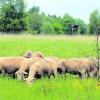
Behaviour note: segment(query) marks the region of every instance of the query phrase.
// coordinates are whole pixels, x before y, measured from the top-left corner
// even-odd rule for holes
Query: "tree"
[[[75,22],[76,25],[79,25],[79,33],[82,34],[86,34],[87,30],[87,26],[84,22],[84,21],[80,19],[76,19]]]
[[[54,29],[51,22],[50,21],[47,21],[43,22],[41,29],[42,31],[42,33],[47,34],[54,34]]]
[[[29,31],[35,33],[33,34],[37,34],[38,32],[38,35],[41,31],[42,21],[42,17],[40,15],[32,13],[28,13],[27,20],[27,28]]]
[[[11,4],[9,5],[15,4],[16,1],[21,1],[19,0],[0,0],[0,3],[1,7],[6,4]]]
[[[66,34],[72,34],[71,26],[76,22],[74,20],[70,15],[66,14],[65,15],[62,20],[63,32]]]
[[[95,10],[95,11],[91,13],[90,17],[89,30],[91,34],[100,34],[100,12],[97,10]]]
[[[63,27],[61,22],[62,22],[61,18],[56,16],[57,15],[52,15],[51,17],[50,15],[51,22],[54,29],[54,33],[57,34],[62,34],[63,32],[62,31],[62,27]]]
[[[39,10],[40,12],[39,7],[33,6],[28,12],[26,19],[27,29],[28,31],[34,34],[38,34],[41,33],[41,29],[43,18],[42,20],[43,15],[39,14]]]
[[[17,0],[19,1],[15,1],[14,3],[9,2],[11,3],[7,3],[2,6],[0,18],[0,30],[6,32],[16,32],[24,30],[25,26],[24,19],[24,4],[23,0]],[[11,0],[13,1],[15,0]]]
[[[29,13],[33,13],[38,14],[40,10],[40,8],[35,6],[33,6],[29,11]]]
[[[55,21],[52,25],[54,29],[54,32],[57,34],[62,34],[63,33],[62,30],[62,25],[60,23],[56,22]]]

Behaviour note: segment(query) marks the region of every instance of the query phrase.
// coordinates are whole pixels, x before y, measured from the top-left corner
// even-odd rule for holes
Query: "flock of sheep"
[[[96,76],[97,72],[96,61],[98,60],[95,58],[91,58],[93,59],[87,58],[75,58],[65,59],[61,59],[57,57],[44,57],[44,55],[42,53],[38,52],[32,53],[31,51],[27,51],[24,55],[25,56],[13,57],[0,57],[0,73],[4,76],[6,75],[11,76],[18,79],[19,80],[24,80],[29,84],[31,84],[33,80],[35,80],[42,77],[47,76],[49,79],[52,74],[55,77],[53,78],[57,78],[57,75],[58,73],[62,75],[62,78],[64,78],[66,73],[74,74],[75,75],[79,75],[80,78],[92,77]]]

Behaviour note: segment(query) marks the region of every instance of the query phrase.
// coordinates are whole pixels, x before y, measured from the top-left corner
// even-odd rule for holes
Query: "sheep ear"
[[[22,72],[27,75],[28,75],[28,73],[24,71]]]

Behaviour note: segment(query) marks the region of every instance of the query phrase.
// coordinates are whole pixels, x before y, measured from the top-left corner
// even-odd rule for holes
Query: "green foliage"
[[[46,23],[46,21],[42,24],[41,31],[42,29],[42,33],[47,34],[47,33],[50,34],[54,34],[54,29],[51,23],[48,21]]]
[[[71,26],[76,23],[75,22],[74,20],[70,15],[66,14],[65,15],[62,20],[63,30],[64,33],[67,34],[72,34]]]
[[[51,20],[53,28],[54,28],[54,32],[57,34],[62,34],[63,32],[62,28],[63,28],[61,21],[62,21],[61,18],[54,15],[53,17],[52,15],[52,20]]]
[[[43,20],[42,31],[43,33],[52,34],[61,34],[62,32],[62,28],[61,19],[55,16],[56,15],[50,16],[50,14],[47,18],[46,16],[44,17],[43,15]]]
[[[40,9],[39,11],[39,7],[37,7],[33,6],[28,12],[26,18],[26,20],[27,30],[33,34],[40,34],[41,32],[42,20],[42,16],[43,15],[39,14]]]
[[[56,34],[62,34],[62,25],[60,23],[54,22],[53,25],[54,30]]]
[[[38,14],[40,10],[40,8],[35,6],[34,6],[28,11],[31,13],[33,13]]]
[[[41,31],[42,21],[42,17],[38,14],[32,13],[28,13],[26,20],[27,18],[27,26],[28,30],[34,34],[37,34],[38,32],[38,35]]]
[[[87,30],[87,25],[84,23],[85,22],[80,19],[76,19],[75,22],[76,25],[79,25],[79,33],[82,34],[86,34]]]
[[[90,17],[90,21],[89,28],[91,34],[100,34],[100,12],[97,10],[95,10],[95,11],[91,13]]]
[[[24,30],[25,26],[24,22],[23,18],[24,20],[24,4],[23,0],[18,0],[20,1],[19,4],[17,0],[14,4],[8,4],[10,3],[6,4],[5,4],[2,6],[0,20],[0,30],[6,32],[15,32]]]
[[[80,33],[82,34],[86,33],[86,27],[85,23],[81,20],[77,20],[77,21],[70,16],[71,15],[65,14],[64,18],[58,17],[55,15],[50,15],[46,16],[44,13],[40,13],[40,8],[35,6],[34,5],[31,9],[30,8],[28,12],[25,12],[25,8],[24,1],[22,0],[12,0],[8,2],[7,1],[7,0],[4,1],[1,1],[4,3],[2,7],[2,9],[0,9],[0,31],[7,32],[18,32],[24,30],[30,32],[28,33],[37,34],[43,33],[46,34],[71,34],[72,32],[71,26],[75,24],[79,24],[80,26]]]

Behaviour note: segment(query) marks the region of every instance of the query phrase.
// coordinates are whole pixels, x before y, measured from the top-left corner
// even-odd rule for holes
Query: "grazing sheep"
[[[43,60],[43,59],[54,60],[57,63],[60,59],[58,57],[45,57],[40,52],[37,52],[34,54],[34,57],[32,57],[32,58],[28,59],[27,60],[23,62],[21,68],[16,72],[16,75],[18,80],[23,80],[25,78],[24,72],[26,72],[26,71],[29,72],[29,69],[33,63]],[[27,75],[26,76],[27,77]],[[40,55],[40,56],[39,56]],[[26,73],[25,73],[26,74]],[[28,74],[28,73],[27,74]]]
[[[94,57],[90,58],[87,59],[91,62],[89,62],[89,68],[88,66],[86,70],[88,77],[96,77],[97,75],[97,59]]]
[[[54,79],[57,75],[57,65],[55,61],[50,59],[44,59],[39,62],[35,63],[31,66],[29,70],[29,74],[28,78],[25,79],[28,84],[31,84],[33,80],[34,78],[35,80],[35,76],[38,75],[42,76],[47,75],[49,79],[52,74],[54,77]]]
[[[19,80],[23,80],[24,78],[24,72],[26,75],[26,72],[28,72],[29,69],[32,64],[36,62],[40,61],[44,58],[36,57],[34,55],[34,57],[27,59],[23,61],[20,68],[16,73],[17,79]],[[27,74],[28,74],[29,73],[27,73]]]
[[[88,76],[92,77],[97,71],[97,69],[94,62],[91,60],[87,58],[83,58],[79,59],[75,58],[74,59],[70,59],[62,60],[60,64],[59,65],[57,71],[58,69],[58,72],[62,74],[62,78],[63,76],[63,74],[70,73],[75,75],[79,75],[79,77],[84,78]]]
[[[32,55],[32,52],[31,51],[27,51],[25,54],[26,54],[26,56],[22,57],[20,55],[19,57],[0,57],[0,72],[3,75],[7,74],[7,75],[12,75],[15,78],[15,72],[18,71],[20,68],[24,66],[24,63],[27,63],[27,60],[29,61],[31,57],[32,58],[32,56],[33,56],[33,59],[35,59],[36,58],[37,59],[37,56],[39,59],[40,55],[43,55],[40,53],[39,52],[34,53],[34,55]],[[23,70],[23,74],[26,74]],[[38,54],[38,55],[35,54]],[[36,57],[34,58],[34,57]],[[40,54],[40,55],[39,54]],[[38,56],[39,56],[39,57]],[[28,59],[27,58],[28,58]],[[31,63],[31,62],[30,63]]]
[[[23,61],[27,59],[23,57],[0,57],[0,71],[3,75],[8,74],[12,74],[14,78],[15,73],[14,75],[14,73],[20,68]]]

